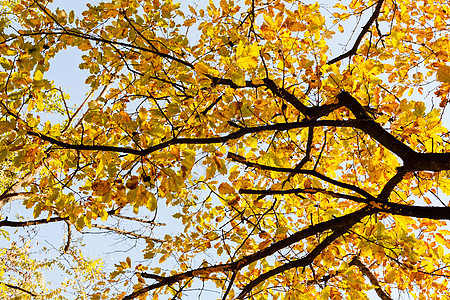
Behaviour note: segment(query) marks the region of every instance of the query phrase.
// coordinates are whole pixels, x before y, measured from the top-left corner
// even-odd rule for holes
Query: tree
[[[70,233],[91,227],[141,241],[143,259],[130,257],[118,262],[110,274],[84,275],[89,285],[72,284],[44,294],[44,284],[31,275],[21,282],[1,273],[2,288],[23,297],[57,298],[69,291],[84,299],[156,299],[164,293],[178,300],[198,291],[215,290],[214,298],[227,299],[366,299],[370,290],[383,299],[392,299],[404,293],[420,298],[447,299],[450,260],[448,231],[450,182],[450,132],[442,125],[450,87],[449,6],[446,1],[354,0],[344,5],[338,1],[329,7],[288,0],[211,1],[206,5],[183,7],[169,0],[128,0],[88,4],[81,17],[62,9],[52,9],[48,0],[2,1],[0,63],[2,193],[0,203],[4,207],[17,200],[34,213],[30,221],[5,214],[0,226],[22,228],[55,222],[67,227],[67,239],[59,257],[52,258],[51,264],[61,265],[68,254],[76,261],[78,272],[64,267],[69,275],[92,274],[100,262],[84,258]],[[45,76],[57,54],[72,46],[83,52],[80,68],[91,72],[86,81],[92,91],[84,101],[71,98]],[[4,263],[14,259],[38,274],[40,261],[12,247],[19,255],[5,255]],[[168,223],[180,231],[171,235],[164,233]],[[138,226],[144,226],[152,232],[141,232]]]

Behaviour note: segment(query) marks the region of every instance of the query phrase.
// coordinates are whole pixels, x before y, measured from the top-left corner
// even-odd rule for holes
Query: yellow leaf
[[[245,81],[245,77],[243,72],[232,72],[231,75],[231,79],[233,82],[234,83],[239,86],[244,86],[246,85]]]
[[[237,63],[236,61],[238,67],[244,69],[255,68],[257,65],[257,61],[255,58],[248,56],[244,57],[241,57],[237,59]]]
[[[271,17],[271,16],[267,14],[263,14],[263,17],[265,21],[270,27],[275,28],[277,27],[274,21]]]
[[[283,226],[281,226],[276,229],[275,236],[278,238],[283,238],[285,237],[288,230],[288,228]]]
[[[387,283],[393,283],[397,277],[397,274],[396,269],[392,268],[385,276],[384,278]]]
[[[73,23],[75,18],[75,15],[73,9],[71,12],[70,10],[69,17],[69,23]]]
[[[390,40],[392,44],[392,46],[396,48],[397,47],[400,45],[400,40],[404,37],[405,33],[404,32],[396,31],[392,31],[391,33]]]
[[[447,245],[447,241],[446,240],[441,233],[437,233],[436,232],[435,237],[436,242],[437,242],[442,245]]]
[[[83,43],[78,46],[79,49],[83,51],[86,51],[91,49],[92,47],[89,41],[83,41]]]
[[[78,219],[75,225],[78,231],[79,230],[84,229],[82,228],[86,225],[85,224],[84,216],[82,216],[79,218]]]
[[[320,297],[320,299],[328,300],[329,298],[331,289],[330,286],[326,286],[321,292]]]
[[[192,25],[196,22],[196,18],[191,18],[187,20],[185,21],[184,21],[183,25],[187,27],[191,26]]]
[[[236,50],[236,54],[237,56],[241,56],[245,54],[245,45],[243,41],[239,41],[239,43]]]
[[[235,206],[239,204],[240,197],[238,196],[237,196],[233,198],[228,201],[227,204],[230,206]]]
[[[258,57],[260,53],[261,46],[259,46],[257,42],[254,42],[248,49],[248,55],[254,57]]]
[[[41,81],[43,78],[43,74],[40,70],[36,70],[34,76],[33,80],[34,79],[36,81]]]
[[[108,214],[106,210],[102,209],[99,212],[99,216],[100,216],[102,221],[106,221],[108,217]]]
[[[0,121],[0,133],[2,133],[12,130],[14,128],[12,124],[8,121]]]
[[[267,239],[271,238],[271,235],[269,233],[265,232],[261,232],[260,234],[259,232],[259,237],[263,239]]]
[[[176,160],[180,160],[180,152],[178,148],[176,146],[172,145],[170,147],[170,152],[178,159]]]
[[[180,266],[182,270],[182,271],[186,271],[188,269],[188,265],[187,264],[183,262],[183,263],[180,264]]]

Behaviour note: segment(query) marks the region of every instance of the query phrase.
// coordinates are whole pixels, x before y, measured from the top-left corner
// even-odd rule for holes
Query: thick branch
[[[302,103],[301,102],[296,96],[288,92],[286,89],[278,87],[274,81],[266,77],[263,81],[265,85],[274,95],[279,97],[285,100],[292,105],[305,116],[308,116],[308,107]]]
[[[380,124],[374,121],[367,113],[359,102],[347,92],[341,92],[338,96],[338,100],[344,106],[348,108],[360,122],[356,124],[352,127],[360,129],[403,160],[404,161],[410,161],[417,153],[412,149],[397,139],[383,128]]]
[[[362,107],[356,99],[346,92],[341,92],[338,97],[341,106],[343,105],[350,109],[357,119],[342,121],[327,120],[283,123],[251,127],[242,127],[238,130],[234,132],[224,136],[205,138],[174,138],[165,142],[141,150],[132,148],[102,145],[94,145],[72,144],[64,142],[43,134],[31,131],[26,132],[28,135],[37,137],[52,144],[68,149],[94,151],[107,151],[134,154],[140,156],[144,156],[172,145],[183,144],[203,144],[224,143],[228,141],[237,139],[247,134],[257,133],[265,131],[288,130],[298,128],[321,126],[350,127],[360,129],[403,160],[408,170],[423,171],[438,171],[450,169],[450,153],[418,153],[397,139],[380,125],[373,120],[369,118]],[[304,107],[301,103],[299,107]]]
[[[334,192],[318,188],[296,188],[298,189],[276,190],[262,190],[244,189],[240,189],[239,192],[241,194],[267,195],[275,195],[294,194],[298,194],[302,193],[309,194],[313,194],[320,193],[330,195],[337,198],[341,198],[351,200],[357,202],[363,203],[367,203],[376,199],[366,199],[358,197],[352,195],[348,195]]]
[[[377,198],[381,200],[382,201],[387,201],[393,189],[402,181],[404,176],[407,172],[406,172],[405,168],[401,167],[402,168],[397,168],[397,172],[385,185],[382,190],[379,194]]]
[[[24,221],[10,221],[6,219],[1,221],[0,222],[0,227],[22,227],[38,225],[45,224],[62,221],[67,220],[68,220],[68,217],[63,218],[61,217],[54,217],[47,219],[43,219]]]
[[[302,169],[305,164],[309,161],[311,161],[311,152],[313,139],[314,131],[314,127],[309,127],[308,131],[308,135],[305,153],[305,155],[299,163],[299,164],[294,168],[298,170]]]
[[[251,290],[264,281],[271,277],[284,272],[291,269],[300,267],[304,267],[311,264],[318,255],[335,240],[341,236],[350,229],[356,222],[353,224],[348,224],[337,229],[333,231],[333,233],[327,237],[318,245],[307,255],[303,258],[292,261],[281,266],[271,270],[259,276],[246,285],[239,295],[238,295],[237,299],[243,299]]]
[[[384,198],[374,198],[372,197],[368,199],[358,197],[315,188],[307,188],[303,189],[275,190],[259,190],[241,189],[239,192],[243,194],[272,195],[279,194],[308,193],[312,194],[317,193],[321,193],[328,194],[337,198],[341,198],[346,199],[360,203],[366,203],[382,212],[388,213],[394,215],[399,215],[419,218],[423,218],[439,220],[450,220],[450,207],[440,207],[418,206],[412,206],[398,203],[386,202]]]
[[[448,152],[446,153],[416,153],[414,157],[404,166],[407,171],[433,171],[437,172],[439,171],[450,170],[450,153]]]
[[[245,81],[245,86],[240,86],[235,83],[230,79],[221,78],[212,76],[208,74],[204,74],[204,75],[212,80],[212,82],[211,86],[213,87],[219,85],[225,85],[235,89],[244,88],[255,88],[264,86],[264,84],[256,84],[251,81]]]
[[[450,170],[450,153],[418,153],[386,131],[381,125],[369,117],[360,103],[347,92],[341,92],[338,96],[339,102],[350,110],[358,120],[350,120],[353,126],[347,126],[360,129],[378,142],[403,160],[404,164],[404,171],[437,171]]]
[[[24,186],[31,182],[44,167],[44,162],[40,162],[35,166],[34,170],[30,171],[26,175],[19,179],[7,189],[4,193],[0,195],[0,208],[11,201],[19,199],[23,199],[30,196],[32,194],[30,193],[19,192]]]
[[[28,192],[12,192],[8,193],[4,193],[1,195],[0,196],[0,207],[4,206],[6,204],[11,201],[25,199],[30,197],[35,194],[34,193]]]
[[[437,220],[450,220],[450,207],[439,207],[433,206],[435,207],[425,206],[411,206],[403,204],[395,203],[387,202],[389,203],[383,203],[380,207],[382,212],[385,212],[394,215],[399,215],[412,217],[419,218],[423,218]]]
[[[95,145],[73,144],[56,139],[38,132],[30,131],[27,132],[28,135],[37,137],[42,140],[66,149],[93,151],[106,151],[132,154],[140,156],[144,156],[172,145],[183,144],[203,144],[224,143],[228,141],[237,139],[245,135],[267,131],[287,130],[310,127],[322,127],[326,126],[339,127],[351,127],[361,129],[370,135],[374,132],[374,138],[378,140],[377,137],[382,136],[378,142],[384,143],[387,148],[392,148],[398,152],[397,147],[402,147],[398,145],[402,145],[410,152],[417,154],[404,144],[397,140],[374,121],[373,120],[349,120],[343,121],[327,120],[299,122],[281,123],[251,127],[242,127],[238,130],[234,132],[224,136],[205,138],[175,138],[150,147],[142,150],[133,148],[113,146],[103,145]],[[369,129],[372,125],[374,128],[374,124],[379,126],[383,133]]]

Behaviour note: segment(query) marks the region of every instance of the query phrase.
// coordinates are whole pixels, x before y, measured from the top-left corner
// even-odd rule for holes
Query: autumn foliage
[[[372,0],[330,1],[323,5],[286,0],[204,1],[178,4],[168,0],[122,0],[88,4],[82,15],[64,9],[64,2],[52,4],[50,0],[3,1],[0,17],[0,136],[2,232],[5,241],[12,229],[59,225],[66,230],[58,255],[43,258],[32,254],[35,236],[15,240],[11,237],[7,247],[0,248],[0,296],[28,299],[230,299],[393,299],[403,296],[418,299],[449,299],[448,280],[450,273],[450,232],[446,221],[450,219],[450,142],[447,107],[450,87],[450,6],[447,1]],[[84,256],[82,243],[73,237],[91,228],[136,241],[140,254],[111,262]],[[79,67],[91,75],[70,85],[89,85],[91,92],[83,99],[72,98],[46,76],[54,57],[76,47],[83,60]],[[68,276],[68,281],[50,285],[41,273],[58,268]],[[32,213],[32,219],[7,209],[15,202],[23,203],[23,211]]]

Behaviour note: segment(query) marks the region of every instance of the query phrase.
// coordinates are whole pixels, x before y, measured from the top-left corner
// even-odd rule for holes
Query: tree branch
[[[28,198],[35,194],[36,193],[28,192],[12,192],[8,193],[4,193],[1,195],[0,196],[0,207],[4,206],[6,204],[11,201]]]
[[[104,229],[115,232],[120,234],[125,235],[131,236],[136,238],[140,238],[151,241],[160,243],[164,243],[164,240],[149,237],[144,235],[138,234],[134,232],[128,231],[113,227],[96,224],[91,224],[91,226],[95,228]]]
[[[38,225],[45,224],[62,221],[67,220],[68,220],[68,217],[63,218],[61,217],[53,217],[48,219],[43,219],[24,221],[11,221],[7,220],[7,218],[4,220],[0,221],[0,227],[22,227]]]
[[[151,220],[148,220],[140,218],[132,217],[121,215],[117,215],[113,214],[112,216],[117,218],[129,220],[136,221],[142,223],[151,224],[149,225],[158,226],[166,226],[166,224],[165,223],[161,223],[155,222]]]
[[[143,294],[163,286],[170,285],[180,281],[194,277],[205,277],[212,273],[222,272],[222,273],[239,270],[252,263],[261,259],[269,256],[305,238],[330,229],[338,233],[340,227],[346,231],[363,218],[369,215],[379,212],[376,208],[365,206],[355,212],[314,225],[301,230],[282,240],[275,242],[266,248],[244,257],[234,262],[212,266],[205,267],[166,277],[157,275],[156,277],[151,274],[142,273],[142,277],[156,279],[158,282],[138,290],[123,298],[125,300],[133,299]]]
[[[450,207],[412,206],[398,203],[386,202],[384,195],[381,199],[372,197],[368,199],[358,197],[315,188],[307,188],[305,189],[275,190],[261,190],[241,189],[239,192],[243,194],[271,195],[280,194],[307,193],[321,193],[328,194],[335,197],[346,199],[360,203],[365,203],[379,210],[378,212],[385,212],[394,215],[398,215],[421,218],[440,220],[450,220]]]
[[[372,285],[376,286],[375,290],[378,296],[383,300],[392,300],[392,298],[385,292],[384,292],[379,283],[379,282],[372,272],[361,262],[357,256],[354,256],[351,261],[349,265],[353,265],[357,266],[362,273],[368,278]]]
[[[267,131],[286,130],[316,126],[336,126],[351,127],[352,122],[344,121],[339,121],[326,120],[322,121],[293,122],[289,123],[281,123],[251,127],[242,127],[238,130],[234,132],[224,136],[205,138],[173,138],[169,140],[142,150],[133,148],[102,145],[95,145],[73,144],[53,138],[38,132],[30,131],[27,132],[28,135],[33,136],[65,149],[96,151],[106,151],[132,154],[140,156],[144,156],[172,145],[185,144],[203,144],[224,143],[230,140],[237,139],[245,135]]]
[[[366,199],[350,195],[343,194],[330,191],[318,188],[297,188],[299,189],[276,190],[262,190],[244,189],[240,189],[239,192],[240,194],[273,195],[296,194],[298,193],[313,194],[319,193],[326,194],[333,196],[333,197],[346,199],[361,203],[365,203],[367,204],[371,201],[375,201],[375,198],[371,199]]]
[[[304,267],[312,263],[317,256],[327,247],[335,240],[347,232],[356,222],[353,224],[348,224],[334,230],[332,234],[328,236],[307,255],[303,258],[292,261],[269,271],[259,276],[246,285],[236,299],[243,299],[251,290],[264,281],[271,277],[284,272],[291,269],[300,267]]]
[[[265,85],[263,84],[256,84],[251,81],[245,81],[245,85],[244,86],[240,86],[235,83],[230,79],[216,77],[208,74],[202,74],[204,75],[209,78],[210,78],[212,82],[211,86],[214,87],[218,85],[225,85],[235,89],[246,88],[253,88],[262,87]]]
[[[317,178],[321,179],[331,184],[347,189],[351,190],[369,199],[374,199],[376,198],[364,190],[356,186],[346,183],[340,182],[334,179],[328,177],[314,170],[302,170],[287,168],[276,167],[268,166],[257,163],[249,162],[243,157],[233,153],[229,152],[227,157],[235,161],[243,164],[249,167],[252,167],[264,170],[279,172],[283,172],[295,174],[300,174],[313,176]]]
[[[286,90],[286,89],[278,87],[274,81],[268,78],[264,78],[263,81],[265,85],[274,95],[279,97],[285,100],[292,105],[305,116],[309,117],[308,111],[308,107],[302,103],[301,102],[296,96]]]
[[[0,208],[11,201],[19,199],[22,199],[31,195],[31,193],[23,192],[19,192],[24,186],[32,181],[36,176],[45,166],[43,161],[35,166],[34,170],[30,171],[26,175],[19,179],[13,184],[4,192],[0,196]]]
[[[25,293],[30,295],[34,297],[37,297],[37,294],[33,293],[34,292],[29,291],[17,286],[2,282],[0,282],[0,284],[2,284],[12,289],[18,290]]]
[[[68,149],[95,151],[107,151],[133,154],[140,156],[144,156],[172,145],[183,144],[203,144],[224,143],[228,141],[237,139],[247,134],[256,133],[265,131],[288,130],[292,129],[319,126],[350,127],[360,129],[403,160],[407,170],[424,171],[438,171],[450,169],[450,153],[418,153],[397,139],[380,125],[370,118],[356,99],[346,92],[341,92],[338,96],[340,104],[336,106],[347,106],[358,119],[353,119],[344,121],[324,120],[315,121],[315,120],[301,122],[283,123],[251,127],[242,127],[238,130],[222,137],[200,138],[173,138],[169,140],[142,150],[132,148],[102,145],[94,145],[72,144],[64,142],[38,132],[28,131],[28,135],[37,137],[52,144]]]
[[[385,0],[379,0],[372,15],[365,25],[362,29],[362,30],[358,36],[353,46],[350,50],[327,62],[330,65],[342,60],[343,59],[347,57],[351,56],[357,53],[358,47],[366,33],[368,32],[373,23],[378,17],[380,13],[382,5],[384,1]]]
[[[352,127],[360,129],[403,160],[405,162],[411,161],[417,154],[414,150],[397,139],[391,134],[386,131],[381,125],[373,120],[367,113],[359,102],[352,96],[348,93],[344,91],[337,96],[340,103],[351,111],[357,120],[361,120],[360,124],[356,124]]]
[[[4,220],[0,221],[0,227],[22,227],[38,225],[56,222],[69,220],[69,217],[53,217],[48,219],[43,219],[24,221],[11,221],[7,220],[7,218]],[[117,210],[111,210],[106,212],[109,215],[114,215],[116,211]]]

